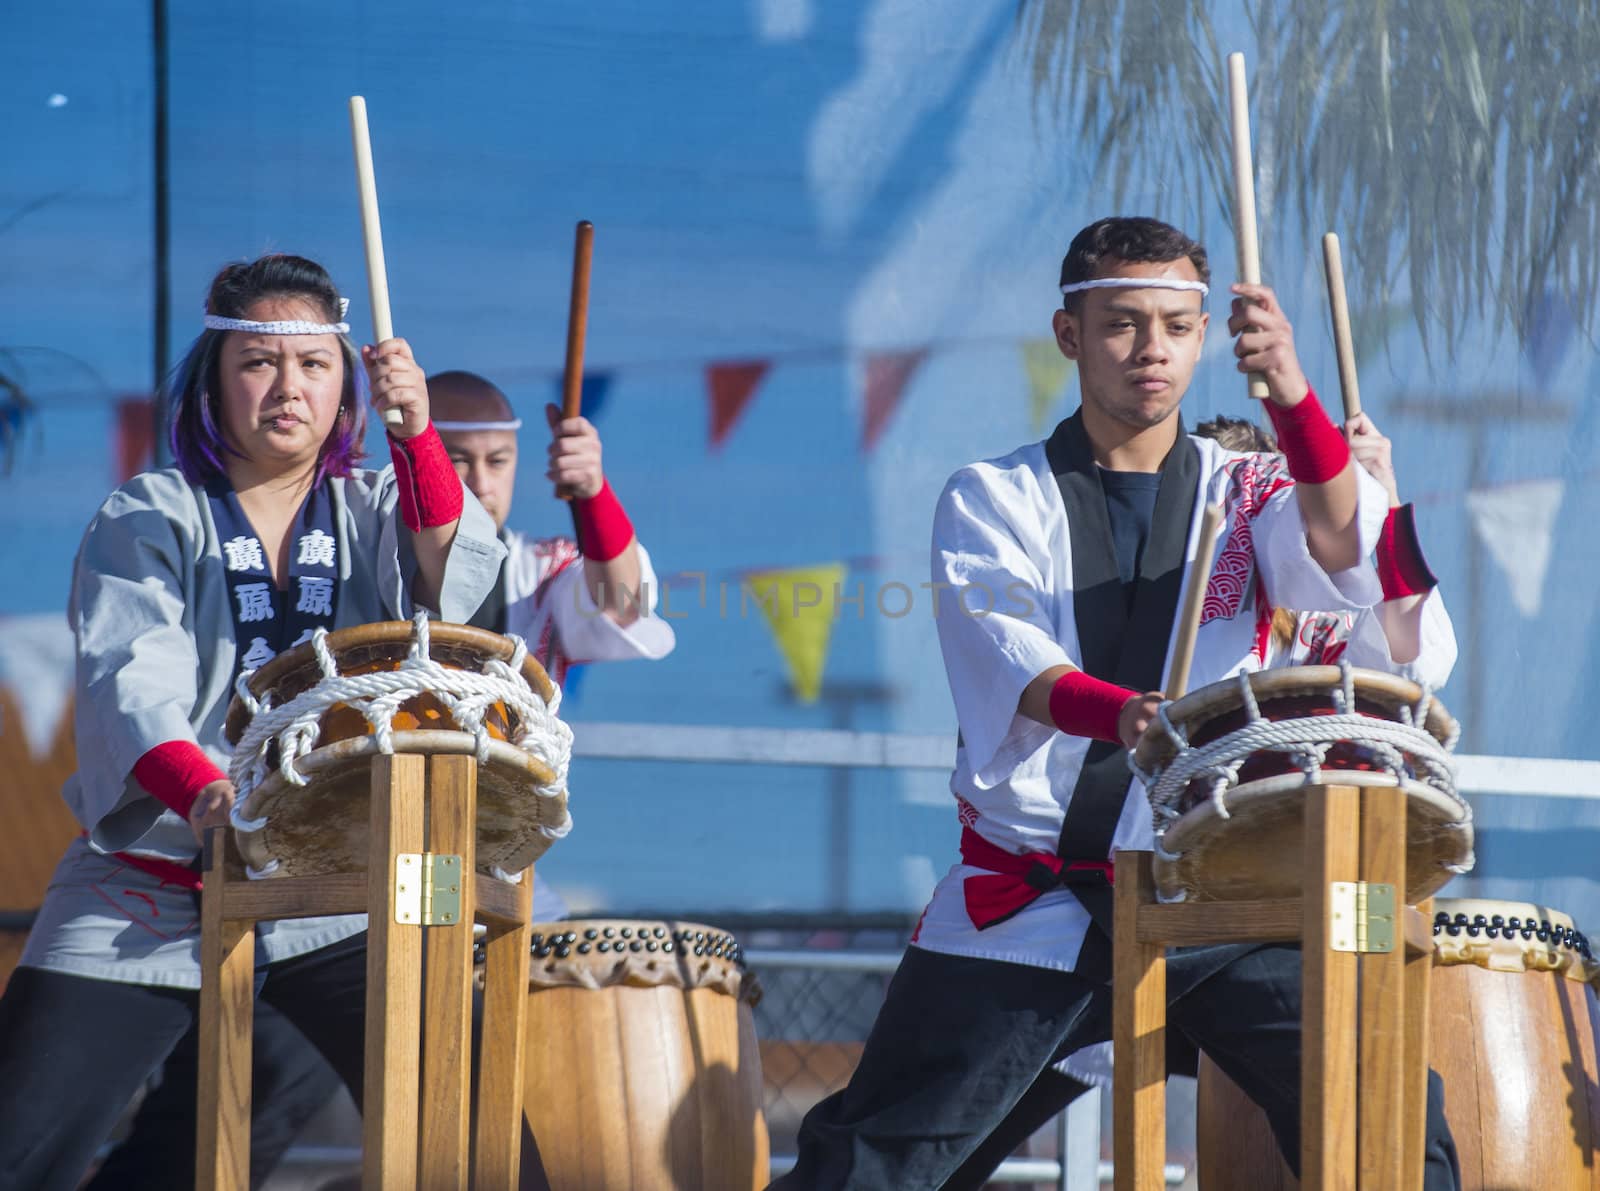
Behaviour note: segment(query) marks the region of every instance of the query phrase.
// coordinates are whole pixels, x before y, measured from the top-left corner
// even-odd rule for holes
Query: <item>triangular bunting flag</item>
[[[734,427],[770,366],[769,361],[743,361],[710,364],[706,370],[710,415],[709,443],[713,449],[719,448]]]
[[[574,708],[580,699],[582,689],[588,670],[587,663],[574,663],[567,667],[562,684],[562,705],[564,711]]]
[[[1032,433],[1039,434],[1045,429],[1050,409],[1060,396],[1072,366],[1071,362],[1063,355],[1054,337],[1043,337],[1022,341],[1021,348],[1025,371],[1028,379],[1030,423]]]
[[[611,370],[601,372],[584,372],[581,388],[581,415],[592,422],[604,411],[608,394],[616,374]],[[564,385],[563,378],[558,375],[553,379],[556,391],[555,403],[558,408],[562,405]]]
[[[744,579],[770,628],[788,670],[792,689],[803,702],[815,702],[820,694],[835,611],[835,587],[842,586],[847,570],[845,564],[836,562],[816,566],[752,573]]]
[[[153,461],[154,439],[154,410],[152,400],[144,397],[127,397],[119,400],[116,407],[116,446],[115,455],[117,470],[116,483],[120,485],[149,467]]]
[[[1466,503],[1473,527],[1502,571],[1510,587],[1513,602],[1525,618],[1537,617],[1542,605],[1543,586],[1551,556],[1554,523],[1564,495],[1564,481],[1551,478],[1467,492]]]
[[[863,449],[869,451],[874,448],[895,411],[912,376],[927,355],[927,348],[909,351],[880,353],[868,356],[865,361],[864,394]]]

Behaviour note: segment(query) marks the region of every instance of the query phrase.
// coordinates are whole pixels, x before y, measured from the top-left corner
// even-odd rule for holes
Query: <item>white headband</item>
[[[203,326],[208,329],[284,335],[347,334],[350,329],[349,324],[343,321],[333,324],[318,323],[299,320],[271,321],[256,321],[232,318],[206,313],[203,318]],[[347,313],[349,300],[341,298],[339,302],[339,312],[341,321]]]
[[[1199,292],[1203,298],[1209,294],[1209,286],[1203,282],[1180,279],[1113,277],[1088,280],[1061,286],[1061,293],[1065,296],[1086,290],[1106,288],[1151,288]]]
[[[435,430],[461,432],[486,431],[516,431],[523,425],[521,418],[505,421],[433,421]]]

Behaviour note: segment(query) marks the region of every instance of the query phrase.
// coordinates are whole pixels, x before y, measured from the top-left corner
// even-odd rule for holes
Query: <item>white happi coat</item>
[[[628,599],[638,598],[641,615],[627,627],[617,624],[597,606],[584,579],[584,559],[575,542],[563,537],[536,539],[508,530],[504,537],[509,553],[505,567],[506,630],[524,638],[533,654],[557,683],[562,682],[568,665],[585,662],[639,659],[657,660],[669,654],[676,644],[672,625],[654,613],[659,585],[646,549],[636,542],[641,573],[640,592],[625,594]]]
[[[1266,668],[1334,664],[1347,659],[1353,666],[1393,673],[1436,690],[1447,682],[1457,657],[1457,645],[1452,623],[1437,587],[1424,596],[1419,629],[1419,651],[1417,657],[1406,663],[1394,662],[1378,608],[1371,607],[1355,612],[1297,612],[1295,637],[1286,647],[1273,637],[1268,650]]]
[[[1035,677],[1054,666],[1080,664],[1069,528],[1057,482],[1041,442],[959,470],[947,483],[934,514],[931,578],[977,595],[940,601],[936,622],[961,734],[951,786],[963,824],[1009,852],[1054,852],[1090,740],[1057,731],[1018,713],[1019,696]],[[1279,455],[1228,452],[1210,440],[1194,438],[1201,466],[1185,556],[1192,560],[1204,507],[1221,501],[1226,516],[1195,645],[1190,690],[1263,667],[1266,627],[1257,614],[1257,590],[1263,585],[1271,605],[1359,613],[1382,599],[1376,575],[1367,562],[1331,578],[1310,555],[1293,484]],[[1067,970],[1074,969],[1090,918],[1068,889],[1047,891],[1014,916],[979,932],[967,914],[962,881],[982,872],[958,862],[938,884],[912,939],[916,945],[939,952]],[[1153,844],[1150,807],[1141,785],[1132,779],[1111,848],[1150,848]],[[1371,555],[1384,521],[1388,500],[1378,483],[1358,467],[1360,558]],[[975,616],[987,606],[992,592],[995,611]]]
[[[199,851],[187,821],[148,793],[131,777],[134,764],[150,749],[169,740],[194,740],[226,771],[228,751],[222,733],[237,656],[223,554],[206,492],[173,469],[137,475],[108,498],[89,525],[76,561],[69,612],[77,649],[75,718],[78,770],[66,783],[62,794],[88,835],[70,845],[51,881],[21,963],[105,980],[187,988],[199,986],[199,924],[194,895],[108,855],[122,851],[188,865]],[[393,469],[330,480],[339,567],[337,628],[412,616],[410,586],[416,570],[409,534],[399,532]],[[491,519],[469,492],[445,569],[438,612],[446,621],[467,621],[493,586],[504,554]],[[366,929],[365,915],[264,922],[258,930],[258,964],[303,953]]]

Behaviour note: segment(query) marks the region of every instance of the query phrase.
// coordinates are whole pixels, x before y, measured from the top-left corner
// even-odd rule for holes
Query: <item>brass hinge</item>
[[[461,859],[458,854],[399,853],[395,877],[395,921],[401,924],[429,926],[455,924],[461,917]]]
[[[1333,951],[1363,953],[1391,953],[1395,945],[1396,899],[1395,886],[1386,883],[1347,882],[1332,882],[1330,886],[1330,947]]]

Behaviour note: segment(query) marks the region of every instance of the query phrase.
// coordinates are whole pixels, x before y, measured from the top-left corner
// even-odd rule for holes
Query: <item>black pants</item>
[[[332,1099],[341,1081],[320,1053],[288,1019],[263,998],[255,1005],[252,1056],[250,1183],[256,1189],[265,1182],[306,1124]],[[192,1026],[165,1062],[160,1083],[146,1096],[131,1124],[129,1133],[104,1162],[84,1191],[167,1191],[174,1186],[173,1167],[180,1157],[194,1153],[197,1131],[198,1027]]]
[[[117,983],[25,967],[16,970],[0,1000],[0,1188],[4,1191],[72,1191],[134,1094],[193,1028],[198,1007],[199,991]],[[364,934],[270,966],[258,972],[259,995],[299,1029],[333,1067],[360,1104],[363,1072],[366,950]],[[189,1143],[167,1153],[165,1187],[193,1185],[192,1083]]]
[[[1111,992],[1106,982],[1071,973],[944,955],[910,947],[897,971],[849,1086],[815,1106],[801,1125],[797,1168],[773,1184],[774,1190],[936,1191],[961,1172],[964,1186],[973,1172],[963,1166],[992,1134],[1017,1128],[1014,1111],[1036,1114],[1054,1097],[1076,1095],[1077,1084],[1056,1079],[1046,1067],[1075,1050],[1110,1037]],[[1300,954],[1292,945],[1185,948],[1170,952],[1168,961],[1169,1027],[1206,1052],[1266,1113],[1283,1152],[1297,1167],[1299,1142]],[[1427,1191],[1450,1191],[1458,1185],[1453,1147],[1438,1094],[1429,1097]]]

